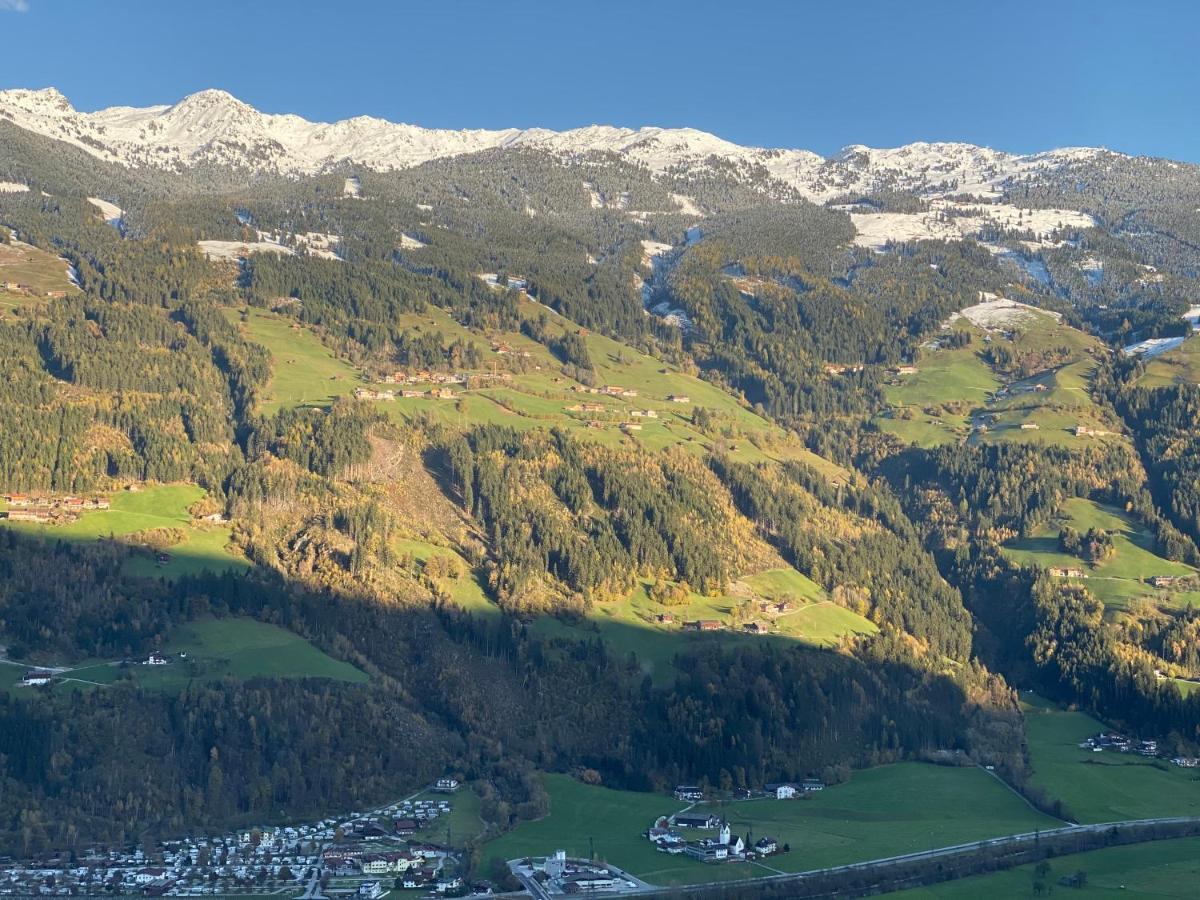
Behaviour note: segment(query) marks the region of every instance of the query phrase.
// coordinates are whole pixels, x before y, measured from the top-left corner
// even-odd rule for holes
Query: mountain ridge
[[[223,90],[209,89],[193,93],[172,104],[140,108],[119,106],[79,113],[62,93],[52,88],[0,90],[0,116],[21,128],[80,148],[97,158],[134,168],[182,169],[205,164],[246,168],[260,174],[311,175],[347,164],[382,171],[410,168],[429,161],[489,150],[530,149],[565,158],[611,152],[656,174],[695,174],[708,168],[715,157],[747,180],[762,173],[809,199],[822,201],[846,194],[894,188],[927,194],[966,193],[995,196],[1000,185],[1011,178],[1111,152],[1098,148],[1060,148],[1022,156],[962,142],[917,142],[895,148],[872,148],[854,143],[828,159],[805,149],[746,147],[693,128],[589,126],[558,132],[543,128],[484,130],[429,129],[363,115],[330,123],[312,122],[293,114],[265,114]]]

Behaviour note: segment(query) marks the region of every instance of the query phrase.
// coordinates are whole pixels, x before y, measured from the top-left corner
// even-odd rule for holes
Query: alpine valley
[[[1016,155],[956,142],[848,148],[829,159],[805,150],[747,148],[690,128],[438,131],[360,116],[329,124],[261,112],[222,91],[200,91],[170,106],[78,112],[56,89],[0,90],[0,894],[373,895],[389,890],[591,892],[707,897],[855,896],[1021,866],[1076,851],[1099,854],[1058,874],[1195,864],[1200,821],[1200,291],[1200,166],[1085,147]]]

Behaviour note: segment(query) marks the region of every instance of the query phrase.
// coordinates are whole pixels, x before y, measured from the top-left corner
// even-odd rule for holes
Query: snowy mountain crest
[[[547,129],[461,130],[429,129],[363,116],[331,123],[310,122],[296,115],[266,115],[223,90],[209,89],[187,96],[174,104],[142,108],[114,107],[90,113],[76,111],[60,91],[49,89],[0,91],[0,118],[40,135],[70,143],[99,158],[126,166],[176,169],[202,164],[234,166],[261,173],[314,174],[347,162],[380,171],[412,167],[431,160],[493,149],[528,148],[567,158],[595,152],[611,152],[655,172],[701,170],[714,158],[743,171],[760,168],[802,195],[820,201],[848,193],[890,188],[929,194],[970,193],[989,197],[1005,179],[1033,171],[1052,169],[1105,151],[1078,148],[1021,156],[963,143],[916,143],[886,150],[851,144],[829,160],[808,150],[743,147],[694,128],[628,128],[594,125],[558,133]]]

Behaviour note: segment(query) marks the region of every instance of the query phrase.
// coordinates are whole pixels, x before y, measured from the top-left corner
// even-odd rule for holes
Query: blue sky
[[[743,144],[808,148],[829,155],[850,142],[889,147],[915,140],[962,140],[1017,151],[1086,144],[1200,162],[1200,130],[1195,113],[1200,89],[1200,2],[1013,0],[802,2],[679,0],[527,0],[341,0],[321,3],[304,0],[0,0],[0,87],[58,87],[79,108],[167,103],[205,87],[221,87],[262,109],[327,121],[362,114],[434,127],[572,127],[590,124],[693,126]]]

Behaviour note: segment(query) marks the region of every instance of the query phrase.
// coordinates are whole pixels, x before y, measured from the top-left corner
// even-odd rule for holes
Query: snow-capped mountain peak
[[[1022,157],[964,143],[916,143],[886,150],[851,144],[829,160],[807,150],[745,147],[693,128],[589,126],[558,133],[547,129],[461,130],[426,129],[363,115],[330,124],[309,121],[295,115],[265,114],[223,90],[207,89],[170,104],[143,108],[115,107],[89,113],[77,111],[57,89],[0,91],[0,116],[27,130],[74,145],[102,159],[132,167],[182,168],[200,164],[230,165],[263,173],[313,174],[347,162],[381,171],[411,167],[435,159],[494,149],[527,148],[569,158],[596,152],[615,153],[656,173],[696,171],[715,158],[747,174],[764,170],[777,181],[815,200],[888,187],[929,193],[990,193],[1006,178],[1032,170],[1053,168],[1103,151],[1078,147]]]

